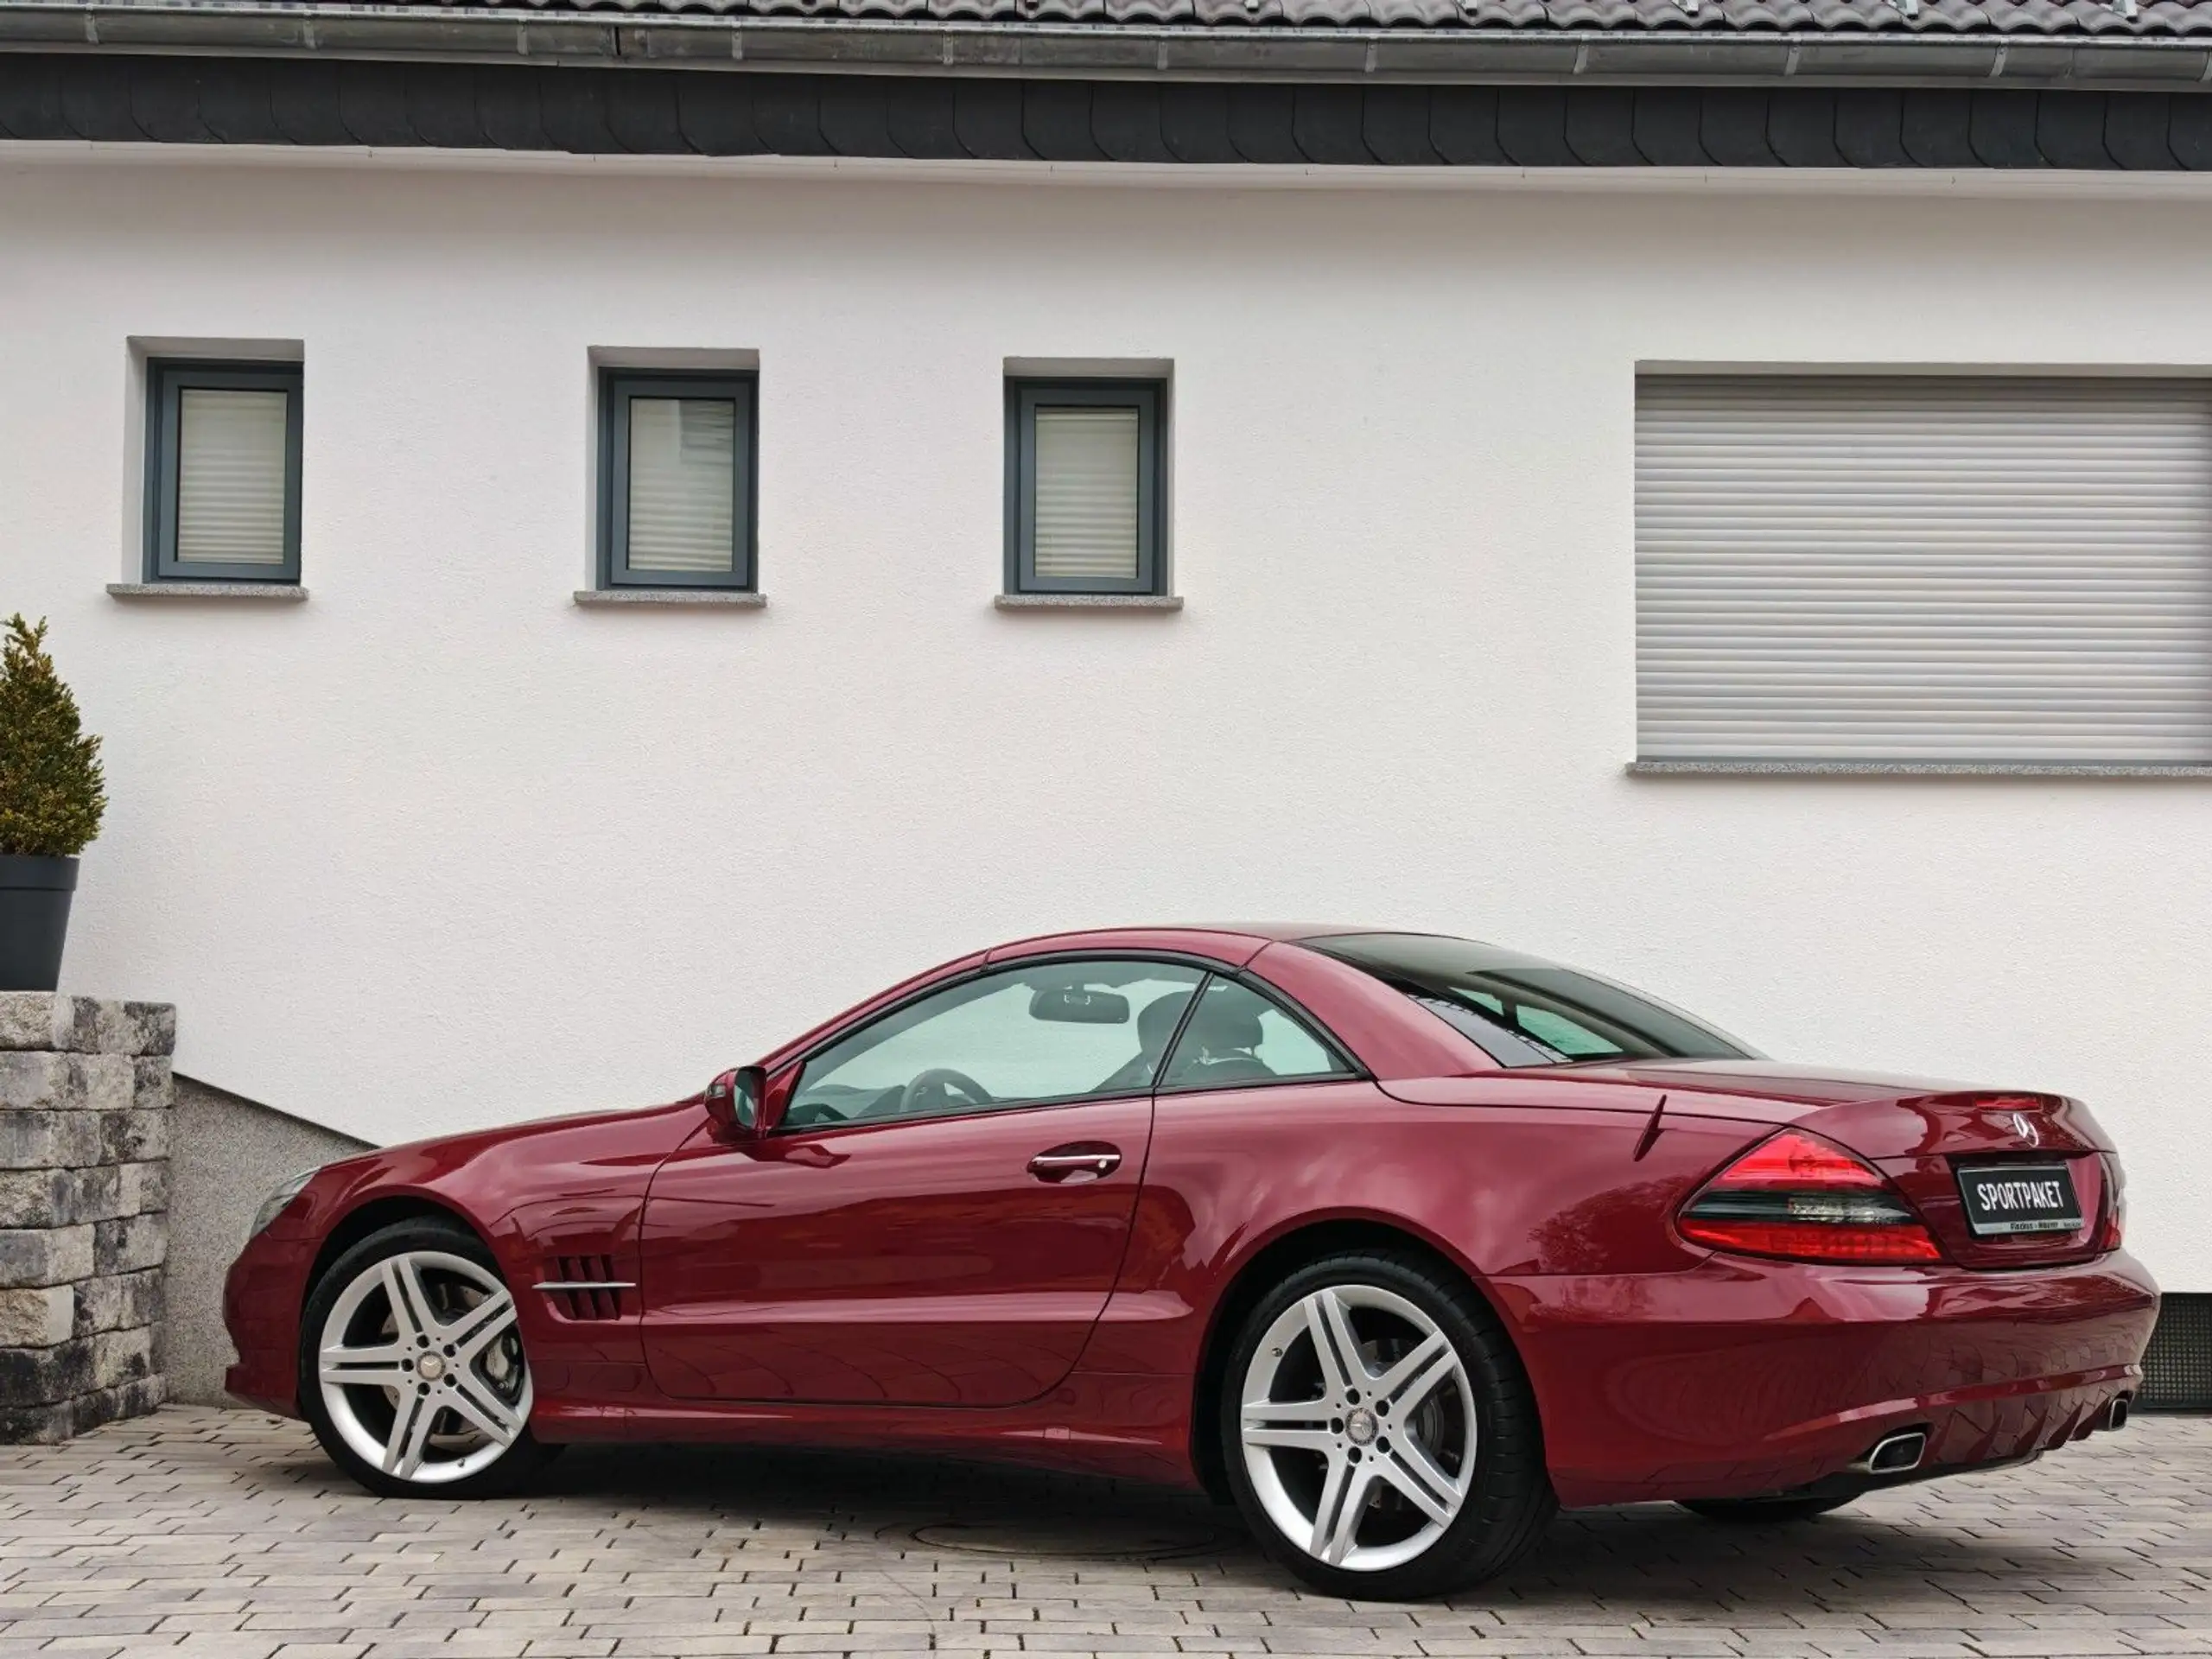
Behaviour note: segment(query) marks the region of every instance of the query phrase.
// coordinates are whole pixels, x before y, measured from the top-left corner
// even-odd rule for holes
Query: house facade
[[[2212,906],[2212,8],[2031,0],[1647,0],[1607,6],[1401,0],[743,3],[716,9],[5,3],[0,37],[0,609],[39,616],[105,751],[113,807],[85,862],[63,987],[179,1005],[181,1318],[188,1323],[267,1177],[346,1145],[682,1095],[897,976],[1002,937],[1120,920],[1309,915],[1487,938],[1632,982],[1780,1056],[2079,1095],[2120,1139],[2133,1245],[2173,1292],[2212,1294],[2212,1229],[2196,1192],[2212,1114],[2196,1072]]]

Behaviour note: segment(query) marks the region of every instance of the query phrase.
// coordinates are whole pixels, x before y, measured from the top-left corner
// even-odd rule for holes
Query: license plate
[[[1957,1175],[1970,1231],[1980,1237],[2077,1230],[2083,1220],[2070,1169],[2063,1164],[2046,1165],[2010,1165],[1961,1169]]]

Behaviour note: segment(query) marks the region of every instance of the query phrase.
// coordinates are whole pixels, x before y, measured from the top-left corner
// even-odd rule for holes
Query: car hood
[[[287,1218],[290,1225],[318,1231],[337,1216],[373,1198],[410,1194],[436,1198],[483,1225],[528,1203],[642,1190],[658,1165],[706,1121],[701,1101],[692,1096],[667,1105],[560,1116],[427,1139],[364,1153],[327,1165],[319,1170]]]

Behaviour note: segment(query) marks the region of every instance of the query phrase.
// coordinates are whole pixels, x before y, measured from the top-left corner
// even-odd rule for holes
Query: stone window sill
[[[586,607],[709,607],[754,610],[765,608],[767,597],[762,593],[729,589],[702,589],[636,588],[577,590],[573,594],[573,603]]]
[[[2212,781],[2212,764],[1897,761],[1782,760],[1638,760],[1625,766],[1629,775],[1642,777],[1706,776],[2015,778],[2099,779],[2186,779]]]
[[[270,603],[300,603],[308,601],[308,590],[296,583],[166,581],[153,582],[121,582],[107,584],[106,592],[113,598],[123,601],[145,600],[243,601]]]
[[[1063,611],[1180,612],[1185,603],[1180,595],[1122,594],[1000,594],[993,602],[997,609],[1014,612]]]

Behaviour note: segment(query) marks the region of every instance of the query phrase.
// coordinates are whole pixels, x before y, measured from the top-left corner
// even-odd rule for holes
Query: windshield
[[[1759,1058],[1755,1051],[1692,1016],[1604,978],[1480,943],[1439,936],[1366,933],[1305,940],[1306,947],[1357,967],[1391,985],[1471,1039],[1500,1064],[1512,1068],[1625,1059]]]

